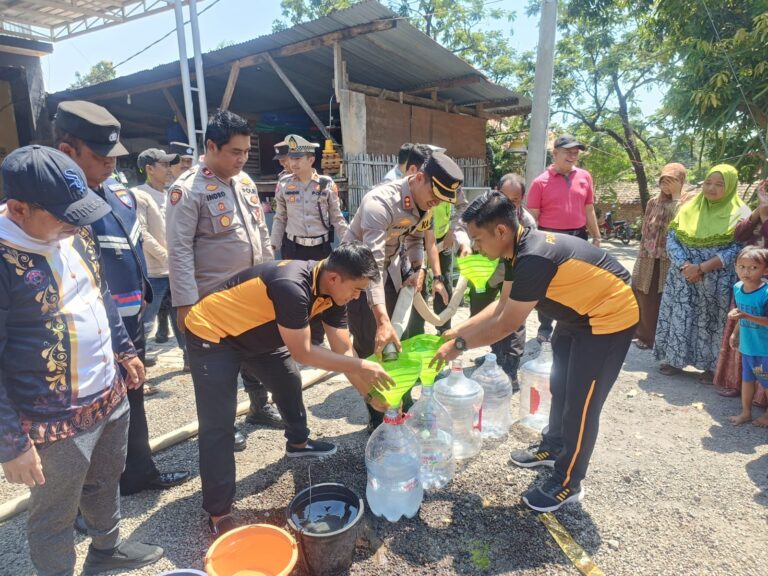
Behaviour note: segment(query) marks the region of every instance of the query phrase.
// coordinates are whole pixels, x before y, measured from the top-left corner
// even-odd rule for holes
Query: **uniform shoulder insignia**
[[[169,201],[171,205],[176,205],[180,200],[182,198],[183,192],[182,188],[179,186],[173,186],[169,193]]]
[[[201,172],[205,177],[210,178],[214,177],[214,173],[206,166],[201,169]]]
[[[410,196],[405,196],[403,199],[403,205],[406,210],[411,210],[412,208],[412,201]]]
[[[115,182],[107,185],[107,186],[111,191],[116,192],[120,190],[124,190],[125,186],[124,185],[117,182]]]
[[[332,186],[334,184],[333,179],[328,176],[324,175],[323,175],[319,177],[319,182],[322,188],[328,188]]]
[[[253,185],[253,181],[249,178],[247,177],[243,177],[241,180],[241,184],[245,186],[251,186]]]
[[[124,188],[113,190],[115,195],[123,204],[129,208],[133,208],[134,206],[133,196]]]

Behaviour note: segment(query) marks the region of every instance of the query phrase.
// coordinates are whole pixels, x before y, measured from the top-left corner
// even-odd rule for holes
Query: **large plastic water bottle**
[[[404,424],[405,418],[394,409],[390,409],[386,413],[383,424],[376,429],[368,440],[365,453],[367,476],[366,498],[371,510],[375,515],[384,517],[391,522],[395,522],[403,516],[410,518],[416,515],[423,499],[423,488],[419,480],[420,458],[421,454],[418,440],[412,430]]]
[[[424,489],[438,489],[449,483],[455,472],[455,462],[453,458],[453,423],[451,417],[444,407],[435,399],[433,385],[422,385],[421,397],[411,408],[408,413],[407,424],[415,434],[420,444],[421,454],[420,481]]]
[[[482,444],[482,437],[481,433],[483,420],[482,408],[484,392],[481,386],[476,382],[464,376],[461,361],[456,360],[452,362],[450,375],[446,378],[438,381],[435,385],[435,397],[446,409],[453,421],[453,455],[456,460],[462,460],[470,458],[478,454]]]
[[[497,363],[495,354],[488,353],[483,364],[473,372],[472,379],[482,386],[484,393],[482,412],[482,437],[488,439],[500,439],[507,436],[511,423],[511,407],[512,387],[509,377]]]
[[[520,392],[520,423],[541,432],[548,423],[551,403],[550,380],[553,359],[551,344],[547,342],[543,342],[538,356],[534,359],[527,362],[519,368]]]

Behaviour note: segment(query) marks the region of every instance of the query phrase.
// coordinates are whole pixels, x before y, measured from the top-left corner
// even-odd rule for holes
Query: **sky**
[[[43,58],[42,65],[46,90],[51,93],[65,89],[75,81],[75,72],[86,74],[93,65],[104,59],[117,64],[143,49],[176,27],[173,9],[156,15],[55,43],[53,54]],[[214,49],[223,42],[238,43],[271,33],[273,20],[282,18],[279,0],[217,0],[198,0],[198,11],[209,9],[199,16],[202,51],[206,52]],[[528,17],[525,13],[526,0],[488,0],[492,7],[515,11],[518,17],[509,25],[511,46],[518,51],[535,50],[538,40],[538,17]],[[178,45],[175,33],[116,69],[119,76],[130,74],[178,59]],[[650,115],[659,104],[659,94],[641,94],[641,109]],[[192,46],[187,24],[187,51],[191,56]],[[502,26],[496,21],[495,27]],[[185,20],[188,13],[185,7]]]

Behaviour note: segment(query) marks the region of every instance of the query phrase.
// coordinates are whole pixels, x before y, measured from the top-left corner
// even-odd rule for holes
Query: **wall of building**
[[[371,154],[396,154],[403,142],[427,143],[447,148],[448,155],[458,158],[479,158],[484,159],[486,155],[485,130],[486,121],[480,118],[444,112],[381,99],[365,95],[365,113],[366,153]],[[345,131],[345,144],[347,138]]]
[[[4,51],[0,44],[0,79],[9,83],[12,95],[17,134],[21,146],[34,142],[49,143],[52,137],[51,128],[47,112],[42,70],[39,57]],[[0,132],[4,132],[12,128],[3,122],[0,126]]]

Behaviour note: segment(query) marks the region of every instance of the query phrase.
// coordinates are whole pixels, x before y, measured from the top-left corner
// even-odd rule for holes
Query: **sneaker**
[[[251,407],[245,420],[247,424],[256,425],[261,425],[279,429],[285,428],[285,425],[279,412],[272,404],[267,403],[261,409],[254,409],[253,404]]]
[[[555,511],[568,502],[581,501],[584,496],[584,491],[583,487],[572,487],[574,486],[563,487],[559,481],[553,479],[549,479],[540,487],[533,488],[526,492],[522,497],[523,502],[530,508],[538,512],[550,512]]]
[[[157,356],[155,355],[153,356],[145,356],[144,362],[144,366],[147,367],[151,367],[156,365],[158,361]]]
[[[539,447],[533,447],[523,450],[514,450],[511,455],[511,462],[517,466],[525,468],[530,468],[542,466],[554,468],[556,458],[552,451]]]
[[[138,542],[124,541],[114,548],[109,550],[98,550],[91,545],[84,563],[83,575],[94,575],[115,570],[134,570],[155,563],[165,554],[163,548]]]
[[[336,453],[337,447],[333,443],[316,440],[308,439],[305,448],[297,448],[293,447],[288,443],[286,443],[286,453],[287,457],[295,458],[302,457],[322,457],[331,455]]]
[[[155,343],[159,344],[163,344],[168,342],[169,338],[169,334],[157,333],[154,338]]]
[[[227,514],[215,522],[210,516],[208,520],[208,525],[211,535],[216,538],[234,529],[239,527],[239,525],[231,515]]]

